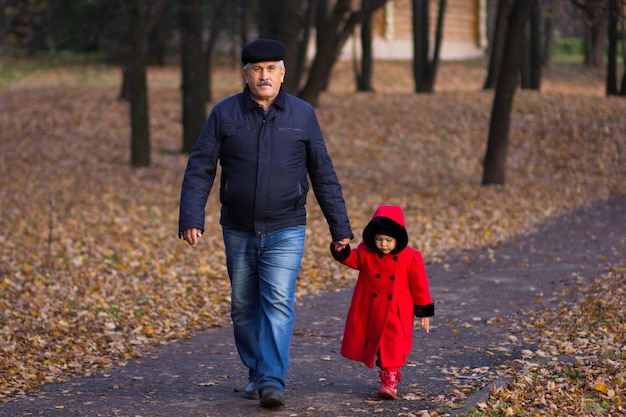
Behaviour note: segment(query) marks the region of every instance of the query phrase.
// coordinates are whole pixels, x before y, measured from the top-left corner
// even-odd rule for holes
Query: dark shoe
[[[250,382],[246,387],[244,391],[244,394],[247,399],[259,399],[256,382]]]
[[[260,406],[265,408],[278,407],[284,406],[284,395],[282,391],[278,388],[273,386],[267,386],[261,390],[260,395]]]

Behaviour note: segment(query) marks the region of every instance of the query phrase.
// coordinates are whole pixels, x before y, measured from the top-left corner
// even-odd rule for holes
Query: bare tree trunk
[[[618,23],[619,25],[619,15],[618,0],[609,0],[609,13],[608,34],[609,46],[608,44],[607,62],[606,85],[605,92],[607,96],[620,94],[619,93],[617,82],[617,48],[619,40]]]
[[[547,10],[545,16],[543,27],[544,36],[543,41],[543,47],[541,61],[543,66],[549,66],[551,62],[553,50],[554,40],[554,26],[555,0],[548,0]]]
[[[206,103],[213,101],[212,90],[212,72],[213,54],[220,34],[224,26],[226,12],[228,7],[230,4],[228,0],[220,0],[218,1],[214,1],[214,6],[212,9],[212,18],[210,24],[209,36],[204,54],[203,61],[204,66],[203,71],[203,76],[206,81]]]
[[[130,69],[130,108],[131,130],[131,165],[138,166],[150,166],[150,138],[147,82],[146,71],[147,54],[146,35],[146,6],[142,0],[133,0],[128,2],[129,18],[129,42],[131,50]]]
[[[622,29],[621,33],[622,47],[622,59],[623,67],[624,72],[623,73],[620,91],[620,96],[626,96],[626,16],[622,15],[621,18],[621,25]],[[624,0],[621,0],[622,6],[622,10],[626,5]]]
[[[167,25],[164,21],[164,8],[168,5],[165,0],[156,0],[153,3],[149,13],[146,28],[146,32],[148,41],[147,62],[162,66],[165,64],[166,41],[167,33],[166,34]]]
[[[437,23],[435,31],[435,35],[433,55],[431,63],[429,67],[429,75],[428,79],[430,84],[429,86],[430,92],[434,91],[434,87],[437,73],[438,66],[440,61],[440,56],[443,39],[444,21],[445,12],[447,5],[447,0],[439,0],[439,5],[437,19]]]
[[[430,93],[434,91],[435,78],[438,66],[443,35],[443,26],[446,4],[446,0],[439,0],[439,5],[432,60],[430,57],[430,22],[429,0],[413,0],[413,27],[414,53],[413,70],[416,93]]]
[[[532,2],[525,0],[515,0],[510,14],[505,47],[505,54],[503,59],[491,114],[489,134],[487,148],[483,166],[482,185],[499,184],[505,184],[506,163],[511,116],[515,92],[519,83],[520,68],[525,51],[523,51],[524,39],[524,31],[532,6]]]
[[[127,64],[123,67],[122,72],[122,81],[118,98],[118,100],[130,101],[131,93],[130,89],[131,83],[130,78],[131,76],[132,58],[129,53],[129,57],[127,59]]]
[[[313,105],[317,106],[321,92],[325,89],[331,74],[332,68],[336,62],[346,41],[353,31],[357,24],[361,23],[366,17],[385,4],[386,0],[371,0],[370,5],[367,9],[352,10],[350,0],[338,0],[329,16],[324,19],[323,23],[318,25],[318,38],[316,55],[313,61],[307,81],[299,96]]]
[[[323,49],[326,41],[326,37],[330,36],[330,33],[327,34],[325,29],[330,12],[330,0],[311,0],[316,4],[317,9],[315,13],[315,19],[316,37],[315,41],[316,47],[316,51]],[[326,91],[331,77],[328,77],[323,84],[322,91]]]
[[[593,26],[590,27],[589,40],[590,44],[587,50],[587,58],[586,62],[589,66],[596,67],[601,67],[604,63],[604,50],[606,39],[606,33],[607,29],[606,24],[599,24],[599,22],[595,21]]]
[[[483,88],[484,90],[496,88],[495,87],[497,83],[502,61],[504,54],[509,21],[508,18],[512,5],[511,0],[499,0],[496,19],[496,24],[487,76]]]
[[[372,83],[373,69],[373,57],[372,42],[373,38],[372,29],[372,16],[370,15],[364,19],[361,26],[361,48],[362,46],[361,65],[360,72],[357,73],[357,91],[374,91]],[[366,8],[371,0],[362,0],[362,8]]]
[[[526,62],[523,66],[522,77],[522,89],[540,90],[541,78],[541,38],[540,34],[541,14],[540,4],[538,0],[530,0],[533,4],[530,16],[530,25],[527,25],[529,32],[529,36],[525,40],[527,44]]]
[[[208,76],[205,72],[205,67],[203,51],[203,43],[202,0],[180,0],[180,36],[182,83],[182,126],[183,136],[181,152],[190,153],[201,131],[206,120],[206,104],[208,92]]]
[[[423,91],[425,72],[424,68],[428,65],[429,39],[429,0],[412,0],[412,7],[413,43],[413,74],[416,94]]]
[[[303,35],[298,52],[297,60],[294,67],[292,63],[291,68],[292,76],[295,80],[291,86],[294,91],[298,91],[305,71],[309,44],[311,36],[311,30],[315,23],[315,18],[319,1],[313,0],[308,0],[308,7],[305,14],[306,18],[306,23],[304,28]]]
[[[239,35],[242,47],[249,42],[248,25],[247,13],[245,12],[250,6],[249,4],[250,0],[239,0],[239,7],[241,11],[240,14],[241,18],[240,21],[241,23],[239,29]]]
[[[570,2],[584,12],[588,21],[587,32],[585,39],[585,64],[592,67],[599,67],[603,65],[604,57],[604,48],[607,35],[608,13],[608,1],[604,0],[570,0]]]
[[[304,30],[305,25],[308,23],[305,17],[305,9],[304,0],[259,0],[259,9],[260,13],[259,26],[259,37],[276,39],[282,42],[286,48],[286,56],[285,61],[288,68],[293,65],[294,71],[286,71],[285,78],[283,86],[287,92],[294,92],[297,88],[299,81],[296,71],[300,48],[300,44]]]

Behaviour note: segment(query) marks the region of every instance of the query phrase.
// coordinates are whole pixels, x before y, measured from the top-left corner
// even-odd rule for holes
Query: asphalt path
[[[231,327],[213,328],[184,340],[157,347],[144,356],[94,376],[46,386],[0,404],[0,416],[107,416],[151,417],[254,416],[412,416],[423,410],[449,410],[453,416],[485,398],[491,386],[507,383],[508,377],[496,376],[529,348],[520,333],[532,311],[576,299],[576,287],[589,277],[598,275],[607,264],[623,262],[626,252],[626,195],[617,195],[606,201],[548,221],[530,235],[517,237],[496,247],[451,254],[443,263],[427,265],[436,312],[429,335],[416,327],[413,348],[399,388],[402,399],[386,402],[377,398],[377,371],[343,358],[339,354],[340,340],[352,290],[305,296],[298,300],[296,328],[292,344],[291,363],[287,378],[286,407],[273,410],[261,409],[257,401],[244,399],[242,391],[248,379],[234,347]],[[470,396],[456,394],[473,391]]]

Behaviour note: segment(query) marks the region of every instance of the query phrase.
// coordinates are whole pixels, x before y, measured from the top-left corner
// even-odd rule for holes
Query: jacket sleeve
[[[412,296],[414,303],[414,315],[418,317],[429,317],[434,315],[434,304],[431,297],[425,265],[421,253],[416,249],[411,264],[409,274],[409,282]]]
[[[221,144],[218,134],[216,109],[214,109],[206,122],[200,135],[189,156],[182,184],[180,200],[179,225],[178,232],[180,238],[183,231],[190,228],[198,228],[204,231],[205,211],[205,206],[216,176],[218,158],[220,153]]]
[[[338,240],[349,237],[350,239],[354,238],[340,184],[332,162],[327,150],[319,124],[313,108],[309,106],[309,115],[307,126],[309,133],[307,164],[308,173],[315,196],[329,226],[330,232],[333,240]]]

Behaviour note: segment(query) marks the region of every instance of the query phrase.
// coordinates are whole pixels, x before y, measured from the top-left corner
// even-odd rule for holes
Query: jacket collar
[[[260,106],[253,98],[250,90],[247,84],[244,89],[244,104],[246,109],[251,110]],[[279,108],[283,111],[285,109],[286,97],[287,95],[285,91],[281,85],[281,87],[277,95],[271,106]]]

